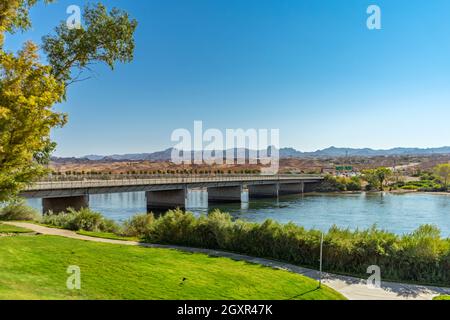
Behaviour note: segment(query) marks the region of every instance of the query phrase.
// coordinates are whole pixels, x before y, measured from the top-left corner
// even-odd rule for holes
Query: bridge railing
[[[42,190],[67,189],[94,188],[109,187],[148,185],[177,184],[189,184],[215,182],[237,182],[260,181],[278,181],[289,180],[310,179],[315,180],[322,179],[322,177],[317,175],[308,175],[243,175],[239,176],[235,175],[207,176],[182,176],[158,177],[143,179],[126,179],[104,180],[92,180],[70,181],[42,181],[29,186],[25,191]]]
[[[50,175],[43,178],[38,182],[51,182],[74,181],[81,181],[92,180],[96,181],[101,180],[131,180],[154,179],[162,179],[185,178],[217,178],[250,177],[268,177],[266,176],[275,177],[291,177],[293,176],[298,177],[319,176],[316,174],[289,174],[273,175],[251,174],[238,174],[216,173],[208,173],[206,174],[96,174],[74,175]]]

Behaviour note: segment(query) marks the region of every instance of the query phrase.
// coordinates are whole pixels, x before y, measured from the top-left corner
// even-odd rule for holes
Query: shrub
[[[75,231],[82,230],[88,231],[113,232],[119,232],[119,228],[116,223],[111,220],[106,219],[99,213],[93,211],[88,208],[83,208],[83,209],[76,211],[72,209],[68,209],[66,213],[57,214],[57,215],[50,213],[48,215],[44,215],[41,221],[42,223],[66,229]]]
[[[121,228],[114,220],[110,219],[103,218],[98,227],[99,230],[103,232],[111,233],[115,233],[117,234],[121,233]]]
[[[344,177],[334,177],[328,174],[321,183],[315,189],[315,191],[320,192],[328,192],[351,191],[361,191],[362,188],[361,181],[358,177],[350,177],[352,178]]]
[[[65,213],[55,214],[51,211],[46,214],[42,216],[41,223],[48,225],[62,228],[72,230],[71,228],[73,219],[74,219],[75,215],[70,209],[69,212]]]
[[[420,180],[418,181],[412,181],[405,183],[402,185],[396,184],[395,186],[405,190],[416,190],[426,192],[431,192],[446,191],[446,188],[439,184],[434,181],[428,180]]]
[[[346,189],[345,184],[340,181],[336,178],[330,175],[327,175],[324,179],[315,189],[315,191],[320,192],[330,192],[345,191]]]
[[[26,204],[24,200],[20,199],[21,200],[16,200],[8,204],[0,209],[0,220],[7,221],[34,221],[39,219],[39,213],[34,209],[30,207]]]
[[[401,189],[406,190],[417,190],[418,188],[417,186],[411,185],[405,185],[401,187]]]
[[[154,214],[139,214],[132,217],[127,221],[124,222],[123,230],[121,235],[131,237],[143,237],[149,232],[154,220]]]
[[[162,243],[167,243],[191,245],[197,245],[197,242],[193,240],[199,235],[194,233],[195,228],[194,227],[196,220],[192,213],[185,213],[178,209],[176,210],[171,210],[158,218],[150,229],[150,232],[146,236],[150,236],[154,241]]]
[[[69,228],[73,230],[97,231],[102,231],[104,230],[98,230],[103,218],[100,213],[94,212],[89,209],[81,209],[79,212],[73,211],[74,215]]]
[[[346,184],[346,190],[349,191],[360,191],[362,190],[362,186],[361,181],[358,177],[353,177],[349,179],[347,179]]]

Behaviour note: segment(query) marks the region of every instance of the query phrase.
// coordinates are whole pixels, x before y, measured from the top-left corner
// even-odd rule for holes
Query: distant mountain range
[[[385,150],[376,150],[368,148],[343,148],[332,147],[312,152],[303,152],[290,148],[284,148],[280,149],[280,158],[312,158],[335,157],[344,157],[348,156],[355,157],[394,156],[399,156],[406,155],[410,156],[415,155],[420,156],[438,154],[450,154],[450,147],[430,148],[396,148]],[[150,153],[120,154],[104,156],[100,155],[89,155],[79,158],[62,158],[54,157],[53,161],[68,161],[72,160],[85,161],[140,161],[144,160],[151,161],[170,161],[173,148],[170,148],[163,151]],[[249,152],[249,150],[244,150],[246,156]]]
[[[449,154],[450,154],[450,147],[430,148],[395,148],[384,150],[378,150],[367,148],[344,148],[330,147],[325,149],[312,152],[304,152],[298,151],[292,148],[286,148],[280,149],[280,156],[283,158],[319,157],[337,157],[354,156],[362,157],[385,156],[417,155]]]
[[[97,155],[88,155],[79,159],[85,159],[95,161],[139,161],[143,160],[156,161],[166,161],[171,160],[172,148],[162,151],[151,153],[147,153],[125,154],[120,155],[118,154],[105,156]]]

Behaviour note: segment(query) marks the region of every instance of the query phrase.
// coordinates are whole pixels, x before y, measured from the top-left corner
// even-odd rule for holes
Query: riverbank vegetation
[[[428,192],[447,192],[450,179],[450,164],[441,164],[434,167],[433,170],[416,172],[413,177],[405,177],[400,174],[388,168],[382,167],[362,171],[360,175],[351,177],[326,175],[322,183],[313,190],[319,192],[334,192],[357,191],[393,191],[398,190]]]
[[[36,210],[26,205],[25,201],[21,199],[15,199],[1,206],[0,202],[0,221],[36,221],[40,219],[40,216]]]
[[[336,177],[328,175],[323,178],[325,179],[313,190],[316,192],[331,192],[354,191],[362,191],[362,180],[358,177]]]
[[[390,187],[394,189],[411,190],[425,192],[444,192],[448,191],[448,181],[450,177],[447,172],[450,168],[450,164],[443,164],[435,167],[432,171],[418,172],[415,176],[416,180],[408,181],[396,181],[392,183]]]
[[[420,177],[422,178],[419,179],[421,180],[404,182],[402,181],[395,183],[392,185],[392,189],[397,190],[397,189],[404,190],[409,190],[423,192],[445,192],[448,190],[445,188],[434,178],[429,179]]]
[[[97,232],[97,231],[109,233],[119,233],[120,228],[113,220],[107,219],[99,213],[93,211],[88,208],[85,208],[78,211],[69,208],[66,213],[56,214],[52,214],[52,213],[44,215],[40,221],[43,225],[49,225],[74,231],[82,230],[87,231]]]
[[[284,225],[268,220],[261,224],[247,222],[240,220],[233,221],[230,215],[216,211],[206,216],[196,217],[192,214],[175,210],[157,218],[149,219],[148,231],[141,236],[148,242],[176,244],[237,252],[254,256],[270,258],[308,267],[317,268],[321,232],[316,230],[307,230],[291,223]],[[365,276],[369,265],[380,265],[384,279],[435,284],[441,285],[450,284],[450,239],[441,239],[439,230],[435,227],[426,225],[409,234],[401,236],[375,229],[350,231],[333,227],[324,236],[324,269],[333,272]]]
[[[393,176],[393,172],[389,169],[384,167],[378,167],[380,168],[366,170],[362,172],[362,177],[367,183],[365,189],[368,191],[376,190],[380,191],[384,191],[392,176]]]

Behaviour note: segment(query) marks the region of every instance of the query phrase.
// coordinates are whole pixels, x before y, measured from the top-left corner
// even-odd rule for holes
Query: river
[[[274,199],[261,199],[248,201],[248,195],[243,194],[243,202],[234,204],[213,204],[208,209],[207,198],[207,193],[203,191],[192,191],[188,193],[187,204],[188,210],[198,214],[204,213],[215,208],[228,212],[237,218],[241,218],[250,221],[261,222],[269,218],[282,223],[292,222],[309,229],[313,228],[326,231],[334,224],[342,228],[359,229],[368,228],[375,224],[379,228],[399,234],[409,233],[424,224],[433,224],[440,228],[444,237],[450,237],[450,195],[440,195],[419,193],[397,194],[386,193],[382,195],[366,193],[346,194],[310,194],[280,197],[278,201]],[[134,214],[146,212],[145,194],[140,192],[134,193],[125,193],[98,195],[90,195],[90,207],[94,210],[102,213],[109,218],[119,221],[124,221]],[[41,209],[40,200],[33,199],[28,202],[35,208]]]

